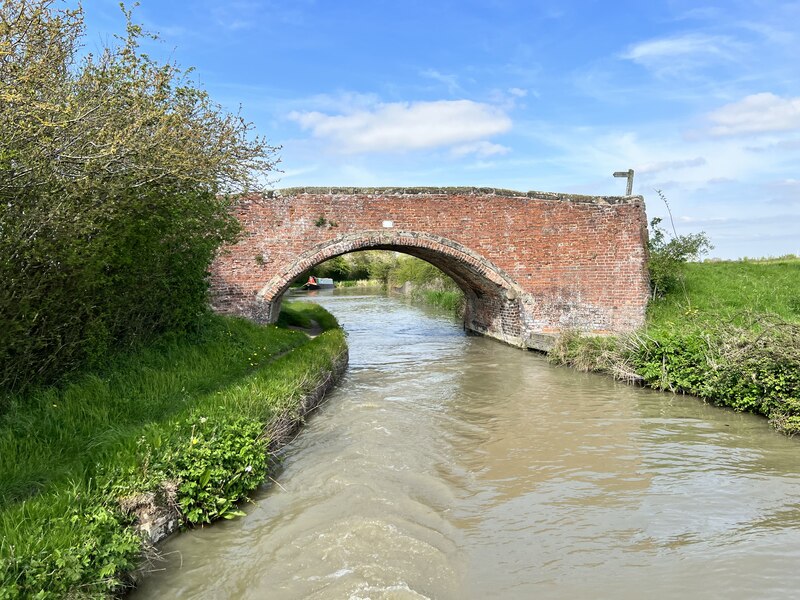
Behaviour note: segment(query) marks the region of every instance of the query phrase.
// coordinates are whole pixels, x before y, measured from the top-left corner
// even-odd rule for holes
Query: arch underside
[[[421,259],[434,265],[451,278],[465,294],[464,324],[466,329],[491,336],[514,345],[525,346],[523,299],[526,295],[517,283],[498,267],[480,255],[458,243],[435,235],[415,232],[401,232],[374,231],[346,235],[318,244],[296,257],[291,264],[284,266],[256,295],[256,314],[259,321],[274,322],[278,316],[283,295],[293,280],[309,269],[329,259],[340,255],[363,250],[385,250],[401,252]]]

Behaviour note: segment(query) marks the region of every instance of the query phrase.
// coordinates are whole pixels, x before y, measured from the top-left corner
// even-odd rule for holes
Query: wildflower
[[[200,417],[199,422],[202,424],[207,422],[207,417]]]
[[[191,443],[192,445],[196,445],[199,441],[198,438],[194,437],[191,438]]]
[[[248,473],[252,472],[252,465],[247,465],[244,470],[247,474]]]

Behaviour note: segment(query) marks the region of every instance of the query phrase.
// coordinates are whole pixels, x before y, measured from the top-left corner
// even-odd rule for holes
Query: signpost
[[[633,168],[626,171],[622,171],[614,172],[613,175],[615,177],[626,177],[627,181],[626,196],[632,195],[634,172]]]

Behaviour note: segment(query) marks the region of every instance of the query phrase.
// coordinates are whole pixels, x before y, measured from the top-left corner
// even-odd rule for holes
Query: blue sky
[[[679,234],[706,230],[715,246],[710,256],[729,258],[800,253],[800,2],[757,1],[713,3],[674,1],[649,2],[393,1],[235,0],[230,2],[141,0],[134,19],[163,38],[147,51],[195,69],[196,80],[224,107],[241,111],[272,144],[281,145],[282,172],[276,186],[479,186],[606,195],[624,194],[624,180],[611,177],[612,171],[636,169],[634,193],[645,195],[649,216],[667,216],[655,190],[660,188],[669,200]],[[117,1],[84,0],[89,49],[124,26]]]

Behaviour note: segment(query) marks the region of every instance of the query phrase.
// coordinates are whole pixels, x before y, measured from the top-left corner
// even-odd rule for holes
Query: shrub
[[[50,383],[70,371],[99,360],[114,346],[127,345],[158,332],[187,330],[206,307],[206,272],[217,247],[233,240],[239,227],[228,211],[230,200],[221,193],[245,188],[275,167],[274,149],[250,135],[251,126],[238,116],[225,113],[174,64],[160,64],[139,50],[143,32],[127,12],[127,30],[116,45],[79,59],[84,26],[82,9],[61,9],[49,0],[7,0],[0,7],[0,282],[0,388],[18,390],[36,381]]]
[[[704,232],[695,234],[677,235],[669,237],[665,230],[659,226],[663,219],[656,217],[651,220],[648,246],[649,254],[648,266],[649,270],[652,298],[662,296],[679,288],[683,277],[682,266],[688,261],[697,259],[713,248],[708,238]]]
[[[728,406],[736,410],[752,412],[768,416],[778,428],[790,433],[796,432],[800,413],[800,325],[781,322],[763,321],[761,327],[746,329],[729,324],[702,324],[684,332],[656,332],[631,350],[630,360],[646,383],[652,387],[696,395],[717,404]]]
[[[685,322],[683,331],[668,328],[633,334],[620,338],[591,337],[569,332],[562,335],[548,357],[552,362],[569,365],[581,370],[603,372],[628,381],[639,381],[652,388],[695,395],[713,403],[766,416],[780,430],[788,434],[800,433],[800,325],[762,316],[751,328],[742,328],[731,323]]]
[[[696,260],[713,248],[706,234],[702,232],[696,234],[678,235],[673,225],[673,234],[672,238],[660,225],[663,219],[656,217],[651,220],[648,247],[649,256],[648,263],[652,298],[660,297],[676,289],[681,285],[683,278],[683,266],[687,261]],[[660,190],[655,190],[658,195],[671,213],[666,197]]]

